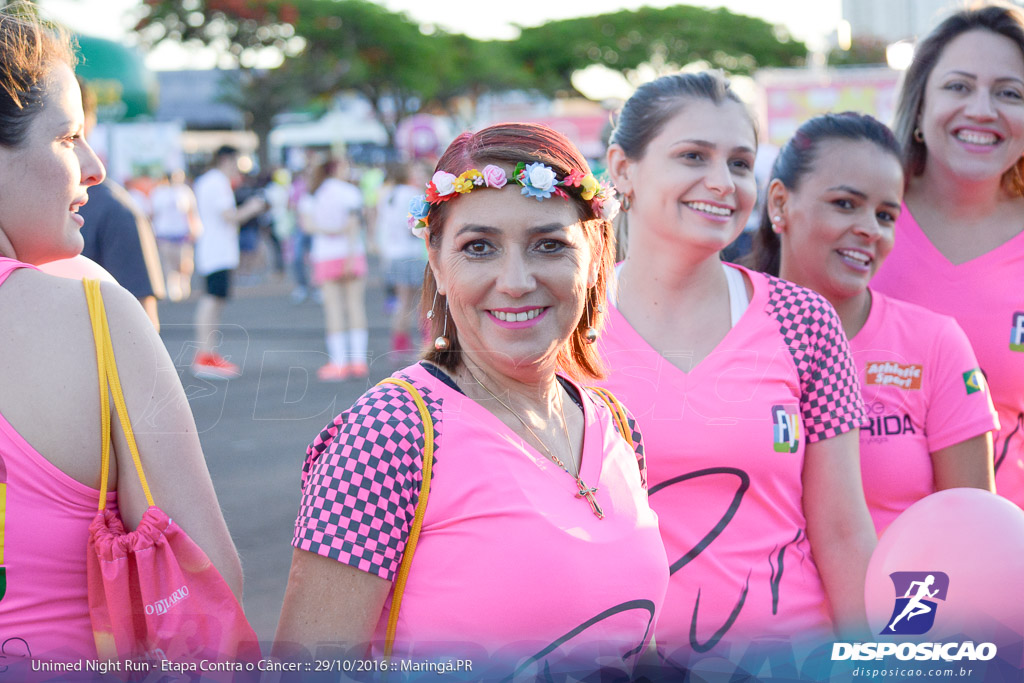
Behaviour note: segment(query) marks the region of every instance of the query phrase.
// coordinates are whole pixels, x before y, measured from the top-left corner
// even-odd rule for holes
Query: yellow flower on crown
[[[601,188],[600,184],[596,179],[593,174],[587,174],[580,182],[582,191],[581,194],[581,198],[586,201],[593,199],[594,197]]]
[[[484,179],[482,173],[475,169],[470,169],[461,174],[455,181],[454,185],[456,192],[462,194],[470,192],[473,188],[484,184]]]

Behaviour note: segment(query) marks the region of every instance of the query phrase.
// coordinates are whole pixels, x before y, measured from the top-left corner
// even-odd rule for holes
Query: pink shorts
[[[333,280],[362,277],[366,275],[368,270],[366,257],[363,253],[349,257],[313,262],[313,281],[315,285],[321,285],[326,282]]]

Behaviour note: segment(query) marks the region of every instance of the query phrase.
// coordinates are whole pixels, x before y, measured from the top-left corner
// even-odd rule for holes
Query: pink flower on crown
[[[582,172],[575,168],[570,170],[569,174],[563,179],[562,184],[563,186],[572,187],[578,187],[585,176]]]
[[[504,187],[507,183],[507,178],[505,170],[500,167],[493,165],[486,165],[483,170],[483,176],[487,187],[498,189]]]

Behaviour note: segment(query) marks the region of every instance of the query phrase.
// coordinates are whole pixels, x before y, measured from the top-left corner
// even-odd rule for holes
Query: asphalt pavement
[[[289,296],[292,284],[271,274],[261,283],[237,287],[224,312],[221,352],[243,368],[242,377],[228,381],[198,380],[188,372],[196,347],[192,320],[197,296],[180,303],[160,302],[161,335],[178,370],[196,421],[208,466],[228,525],[240,555],[245,575],[244,610],[262,640],[270,641],[274,635],[284,593],[292,554],[290,541],[300,495],[300,475],[307,445],[335,415],[351,405],[369,386],[414,360],[414,354],[391,354],[383,284],[373,268],[367,286],[370,362],[370,378],[333,383],[318,382],[315,372],[326,360],[321,306],[311,300],[296,305]]]

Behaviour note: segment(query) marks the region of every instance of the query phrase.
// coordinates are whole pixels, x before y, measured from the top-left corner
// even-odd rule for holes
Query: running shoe
[[[349,366],[330,362],[319,368],[317,372],[317,376],[320,381],[329,382],[343,381],[350,376]]]
[[[192,365],[192,373],[196,378],[226,380],[236,378],[242,374],[239,366],[230,362],[215,352],[197,352]]]

